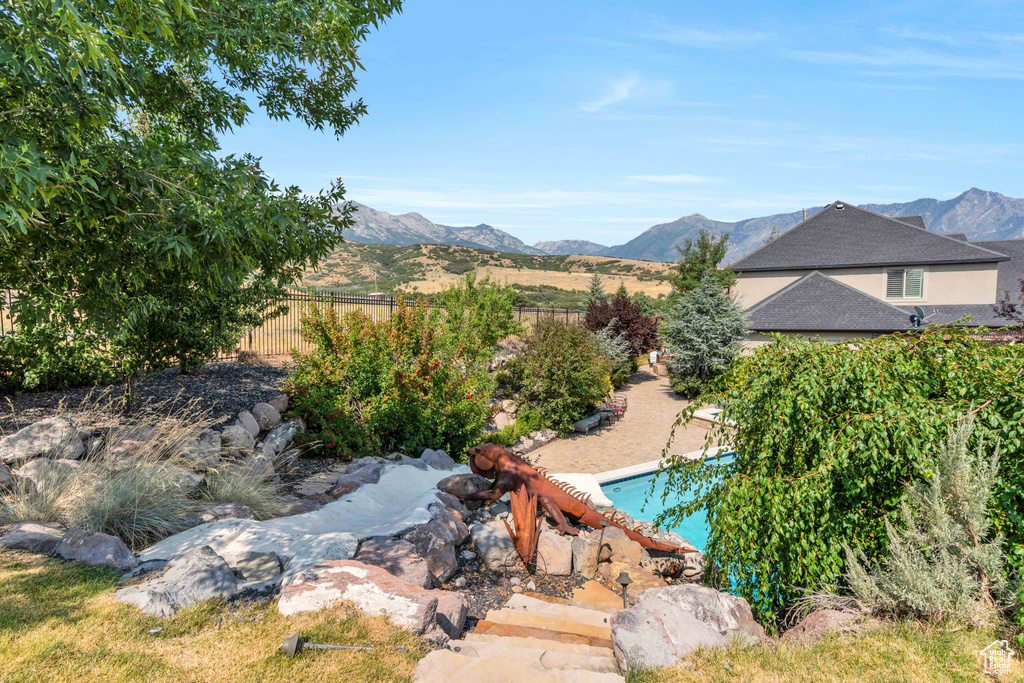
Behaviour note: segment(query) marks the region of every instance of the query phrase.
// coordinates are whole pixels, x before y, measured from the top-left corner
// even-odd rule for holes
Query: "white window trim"
[[[885,301],[895,302],[902,301],[923,302],[927,301],[928,291],[929,270],[928,266],[918,266],[901,266],[883,267],[881,270],[881,299]],[[888,279],[888,272],[891,270],[913,270],[916,269],[921,270],[922,274],[922,295],[919,297],[888,297],[887,287]],[[904,292],[905,290],[905,280],[906,276],[904,273]]]

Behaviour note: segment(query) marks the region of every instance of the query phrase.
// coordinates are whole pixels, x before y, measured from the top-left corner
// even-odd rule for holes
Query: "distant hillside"
[[[640,291],[654,297],[671,292],[667,276],[672,267],[666,263],[634,261],[585,255],[535,255],[497,252],[483,249],[449,245],[425,244],[411,246],[347,243],[343,244],[315,270],[305,273],[302,284],[341,293],[363,294],[376,291],[392,294],[407,293],[432,294],[450,285],[475,270],[480,277],[489,276],[495,281],[508,284],[522,293],[531,305],[574,307],[582,305],[592,273],[601,274],[606,291],[612,292],[622,284],[631,293]]]
[[[625,244],[610,247],[584,240],[540,241],[532,247],[506,232],[484,224],[473,227],[451,227],[433,223],[418,213],[394,215],[357,204],[355,229],[345,232],[345,239],[357,242],[406,246],[417,244],[442,244],[487,249],[508,253],[536,255],[592,255],[637,260],[672,262],[679,260],[676,247],[697,236],[702,227],[718,234],[730,234],[730,246],[725,262],[736,261],[760,247],[773,231],[781,234],[804,219],[802,211],[752,218],[734,222],[717,221],[696,213],[671,222],[653,226]],[[1024,199],[1011,198],[999,193],[973,188],[950,200],[920,199],[906,203],[862,205],[866,209],[889,216],[922,215],[928,229],[941,233],[964,233],[969,240],[994,240],[1024,237]],[[817,213],[822,207],[809,207],[807,217]]]
[[[973,188],[950,200],[922,199],[907,203],[862,205],[865,209],[891,216],[921,215],[930,230],[941,233],[965,233],[969,240],[989,240],[1018,238],[1024,236],[1024,200],[1007,197],[999,193]],[[601,254],[625,258],[675,261],[679,258],[675,247],[697,236],[702,227],[719,234],[730,233],[730,247],[726,257],[727,262],[736,261],[759,248],[775,229],[780,234],[802,221],[804,215],[800,211],[743,220],[734,223],[715,221],[696,213],[673,222],[654,226],[624,245],[607,248]],[[821,207],[807,208],[808,217],[820,211]]]
[[[355,226],[343,234],[346,240],[364,243],[409,246],[416,244],[442,244],[487,249],[504,252],[539,255],[546,253],[529,246],[514,236],[485,224],[469,227],[451,227],[434,223],[417,212],[395,215],[352,202],[357,211],[353,214]]]
[[[556,255],[602,255],[609,249],[606,246],[586,240],[560,240],[556,241],[545,241],[534,243],[534,248],[547,254]]]

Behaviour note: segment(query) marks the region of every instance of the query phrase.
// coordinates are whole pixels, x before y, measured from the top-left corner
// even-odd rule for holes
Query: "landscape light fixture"
[[[308,643],[301,638],[299,630],[288,636],[285,640],[281,650],[288,658],[293,658],[304,649],[333,650],[349,650],[368,651],[382,648],[371,646],[339,645]],[[405,653],[409,650],[403,647],[397,647],[393,648],[384,648]]]
[[[622,571],[615,581],[622,587],[623,609],[628,609],[627,596],[627,586],[633,582],[626,571]]]

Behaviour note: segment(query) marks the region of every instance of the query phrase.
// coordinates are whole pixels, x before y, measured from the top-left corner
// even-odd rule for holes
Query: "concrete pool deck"
[[[588,435],[578,434],[568,438],[559,439],[529,454],[534,463],[554,472],[575,472],[597,474],[659,461],[677,415],[691,403],[675,395],[667,377],[655,375],[646,365],[642,367],[618,393],[627,395],[628,407],[622,419]],[[693,453],[703,449],[708,431],[708,423],[695,423],[686,428],[677,428],[671,452]]]

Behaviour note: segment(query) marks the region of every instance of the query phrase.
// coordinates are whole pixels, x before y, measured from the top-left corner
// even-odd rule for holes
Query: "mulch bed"
[[[190,375],[181,375],[175,368],[156,373],[138,381],[138,408],[166,403],[161,409],[168,412],[181,408],[193,400],[198,400],[198,410],[211,410],[210,417],[220,422],[231,421],[240,411],[250,409],[255,403],[268,400],[281,391],[286,377],[285,371],[278,366],[245,364],[227,361],[211,363]],[[109,424],[116,424],[124,415],[116,409],[123,395],[120,383],[108,386],[85,387],[0,397],[0,435],[10,433],[50,416],[64,414],[73,418],[85,408],[112,403],[112,409],[103,412]],[[82,427],[101,427],[105,424],[89,424]]]

